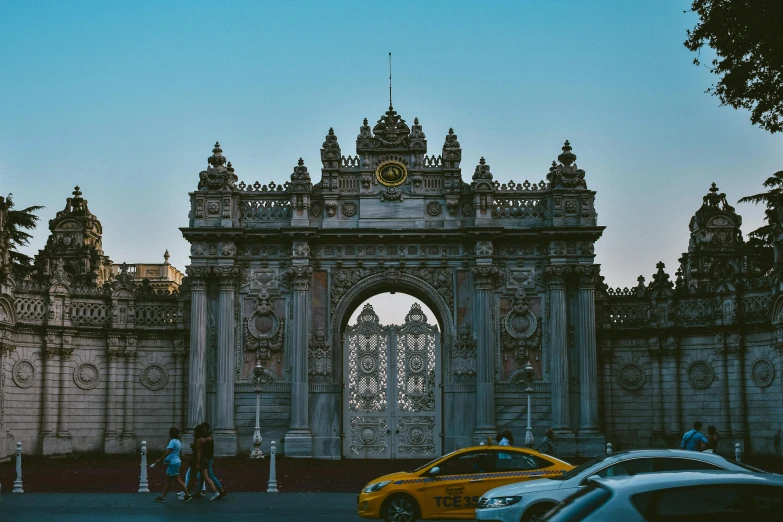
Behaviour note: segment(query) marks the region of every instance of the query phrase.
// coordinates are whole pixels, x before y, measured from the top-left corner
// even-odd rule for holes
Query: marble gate
[[[391,106],[372,128],[365,119],[360,127],[354,155],[344,155],[332,128],[321,148],[321,180],[314,184],[301,158],[284,184],[242,183],[217,143],[191,199],[190,222],[182,232],[191,245],[191,264],[187,269],[191,301],[188,426],[211,418],[219,454],[234,454],[249,448],[252,413],[253,368],[258,360],[264,366],[262,424],[266,438],[283,438],[287,456],[342,458],[346,427],[342,414],[346,391],[344,336],[350,314],[368,297],[389,290],[406,292],[420,299],[436,314],[443,340],[438,362],[442,411],[438,416],[437,450],[447,451],[495,436],[498,427],[519,426],[523,417],[521,370],[529,359],[536,370],[536,434],[551,426],[557,430],[562,454],[595,453],[603,442],[598,420],[594,294],[598,266],[594,264],[594,244],[604,228],[597,226],[594,199],[568,141],[542,182],[499,183],[482,157],[469,181],[462,181],[462,151],[456,134],[450,128],[439,155],[428,155],[426,136],[417,118],[410,127]]]

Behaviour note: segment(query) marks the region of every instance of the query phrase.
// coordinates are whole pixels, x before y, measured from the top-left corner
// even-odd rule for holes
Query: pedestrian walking
[[[213,467],[214,461],[214,440],[208,423],[205,422],[201,424],[205,432],[204,443],[204,455],[207,460],[207,475],[214,484],[218,491],[218,492],[211,497],[210,500],[219,500],[225,497],[228,494],[214,473]],[[201,490],[203,482],[204,473],[199,473],[199,490]]]
[[[552,428],[547,428],[546,433],[541,445],[539,446],[538,451],[545,454],[554,456],[554,442],[555,436]]]
[[[719,441],[717,429],[712,425],[708,427],[707,442],[703,451],[706,453],[716,453]]]
[[[191,464],[191,471],[196,470],[217,497],[219,494],[214,483],[208,475],[208,460],[205,456],[206,432],[205,431],[203,425],[197,425],[194,435],[193,456]],[[191,482],[196,478],[192,473]],[[198,479],[196,483],[198,488]],[[190,487],[190,481],[187,486]]]
[[[697,451],[703,451],[708,443],[708,440],[700,431],[703,422],[697,421],[693,424],[693,428],[684,434],[681,441],[681,449]]]
[[[176,427],[172,427],[169,432],[170,440],[165,452],[153,465],[163,462],[167,463],[166,476],[166,481],[162,495],[154,499],[156,502],[165,502],[165,498],[170,488],[175,481],[179,484],[184,493],[183,502],[189,502],[192,497],[188,495],[186,487],[180,476],[181,459],[180,455],[182,446],[179,435],[179,431]]]
[[[503,446],[513,446],[514,442],[514,439],[510,429],[505,429],[499,436],[499,440],[498,445]]]

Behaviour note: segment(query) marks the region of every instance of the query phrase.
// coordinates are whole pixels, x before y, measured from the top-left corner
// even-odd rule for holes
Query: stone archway
[[[335,368],[339,369],[339,381],[342,387],[342,404],[343,458],[423,458],[434,457],[442,452],[444,444],[442,433],[445,396],[442,391],[443,377],[454,334],[453,319],[448,305],[441,295],[423,279],[395,270],[369,276],[359,281],[342,296],[331,317],[331,326],[336,354]],[[441,331],[427,324],[433,322],[424,315],[418,305],[414,304],[401,327],[380,325],[372,307],[366,304],[358,325],[354,328],[348,325],[349,318],[359,304],[371,297],[391,290],[408,294],[421,300],[432,311]],[[357,358],[357,341],[374,344],[364,357],[372,361],[373,386],[377,385],[375,375],[381,376],[389,390],[376,405],[369,400],[363,405],[350,404],[357,394],[355,377],[363,372],[357,370],[357,360],[352,366],[350,356]],[[422,366],[432,373],[421,383],[419,392],[425,399],[412,400],[403,390],[403,381],[417,376],[411,374],[410,355],[417,356],[417,352],[411,352],[411,342],[419,343],[418,350],[425,359],[428,353],[431,360]],[[367,322],[362,326],[362,315]]]

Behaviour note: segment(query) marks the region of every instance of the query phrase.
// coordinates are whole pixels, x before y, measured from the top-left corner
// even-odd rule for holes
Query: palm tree
[[[783,171],[778,171],[764,181],[763,186],[769,190],[761,193],[741,198],[738,202],[758,204],[762,203],[766,205],[765,220],[766,224],[752,231],[747,235],[751,238],[746,244],[755,250],[756,261],[766,268],[771,268],[773,259],[772,255],[774,243],[781,226],[781,213],[783,213]]]
[[[18,248],[28,245],[32,236],[24,231],[34,229],[40,218],[33,213],[44,208],[43,206],[32,206],[19,210],[14,210],[13,194],[9,194],[5,200],[3,210],[7,213],[5,221],[6,232],[9,237],[9,241],[11,272],[14,278],[23,279],[33,271],[34,267],[33,262],[33,258],[20,252]]]

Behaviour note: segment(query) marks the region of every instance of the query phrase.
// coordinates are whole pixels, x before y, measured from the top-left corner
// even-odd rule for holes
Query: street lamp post
[[[531,394],[533,391],[533,381],[535,372],[529,360],[528,361],[523,369],[524,381],[526,385],[525,391],[527,394],[527,425],[524,444],[528,447],[532,448],[535,442],[531,424]]]
[[[263,368],[259,359],[253,370],[255,385],[254,391],[256,392],[256,419],[255,428],[252,441],[254,448],[250,455],[250,459],[263,459],[264,455],[261,449],[262,439],[260,429],[260,396],[262,391],[261,386],[261,378],[263,375]]]

